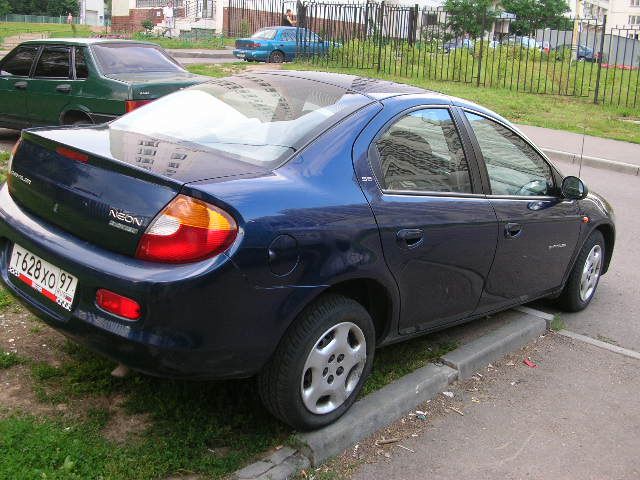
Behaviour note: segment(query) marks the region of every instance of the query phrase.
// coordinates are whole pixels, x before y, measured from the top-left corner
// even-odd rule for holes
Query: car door
[[[72,80],[71,57],[71,47],[67,45],[44,45],[35,66],[30,83],[29,93],[27,97],[27,107],[30,120],[33,124],[50,125],[56,125],[60,123],[60,117],[66,106],[71,102],[76,90]]]
[[[40,47],[36,45],[23,45],[17,47],[6,56],[0,64],[0,121],[3,125],[21,128],[29,125],[27,109],[27,95],[30,85],[29,77],[34,61],[37,56]]]
[[[368,156],[377,182],[363,175],[362,184],[379,227],[385,260],[397,282],[401,299],[400,332],[405,333],[454,322],[471,314],[478,304],[495,250],[497,233],[497,221],[492,206],[481,192],[479,172],[472,161],[467,158],[460,135],[450,109],[445,106],[429,107],[421,106],[397,115],[377,132],[369,147]]]
[[[563,199],[560,194],[559,175],[536,149],[511,128],[481,113],[466,111],[465,116],[472,132],[480,167],[489,193],[488,197],[496,212],[500,226],[497,251],[486,285],[482,306],[489,309],[502,305],[524,302],[560,286],[578,241],[582,222],[576,201]]]
[[[285,29],[287,30],[282,30],[278,33],[278,37],[276,39],[276,49],[283,51],[285,55],[285,59],[288,61],[293,60],[296,54],[296,35],[295,30],[291,29]]]

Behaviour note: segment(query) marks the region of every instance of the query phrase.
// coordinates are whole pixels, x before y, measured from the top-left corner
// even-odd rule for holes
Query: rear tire
[[[319,428],[335,421],[347,411],[354,402],[371,370],[375,345],[375,330],[370,316],[363,306],[351,299],[335,294],[328,294],[322,296],[305,309],[286,333],[272,358],[258,376],[259,394],[266,408],[277,418],[299,430],[310,430]]]
[[[284,53],[278,50],[275,50],[270,54],[269,59],[269,63],[282,63],[285,61],[285,57]]]
[[[582,248],[578,256],[570,274],[564,289],[557,300],[557,305],[564,310],[570,312],[576,312],[585,309],[593,298],[597,288],[604,264],[605,254],[605,244],[603,236],[601,232],[596,230],[592,232]]]

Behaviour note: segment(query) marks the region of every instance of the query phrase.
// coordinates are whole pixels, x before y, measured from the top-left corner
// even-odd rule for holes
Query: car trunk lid
[[[103,248],[127,255],[134,255],[141,237],[153,218],[178,194],[185,183],[204,179],[227,178],[261,173],[259,168],[205,150],[127,132],[119,132],[103,127],[64,129],[41,129],[23,132],[22,142],[12,162],[9,186],[9,193],[21,207],[49,223]]]
[[[211,78],[189,73],[190,72],[160,72],[138,73],[128,73],[110,74],[106,76],[112,79],[129,85],[130,99],[134,100],[155,99],[186,87],[206,82]]]

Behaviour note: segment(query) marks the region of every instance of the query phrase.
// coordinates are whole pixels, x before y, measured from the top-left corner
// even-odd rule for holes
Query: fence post
[[[607,15],[603,15],[602,34],[600,42],[599,55],[597,61],[597,73],[595,90],[594,97],[594,103],[597,104],[598,102],[599,91],[600,85],[602,66],[604,43],[606,32]]]
[[[479,58],[478,61],[477,79],[476,86],[479,87],[480,85],[480,81],[482,68],[483,52],[483,48],[484,38],[486,27],[486,11],[484,9],[482,19],[482,28],[480,40]]]
[[[380,72],[381,65],[382,49],[383,30],[384,26],[384,19],[385,3],[383,0],[380,4],[379,16],[380,16],[379,20],[378,41],[378,49],[377,68],[377,72]]]

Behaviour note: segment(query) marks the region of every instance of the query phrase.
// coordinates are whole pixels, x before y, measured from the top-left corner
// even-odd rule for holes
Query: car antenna
[[[583,131],[581,148],[580,155],[578,178],[582,177],[581,176],[581,172],[583,161],[584,148],[586,131],[586,121],[583,125]]]

